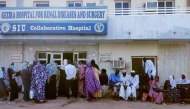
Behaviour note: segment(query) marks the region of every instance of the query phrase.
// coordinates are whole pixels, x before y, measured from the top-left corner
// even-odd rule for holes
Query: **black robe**
[[[49,84],[47,80],[45,90],[46,99],[56,99],[56,75],[52,75],[50,78]]]
[[[12,101],[18,98],[18,86],[14,78],[14,76],[12,76],[13,72],[13,70],[9,68],[8,67],[8,72],[10,84],[10,89],[11,87],[10,94],[10,101]]]
[[[60,77],[58,89],[58,95],[61,96],[65,96],[66,94],[66,75],[65,70],[60,69]]]

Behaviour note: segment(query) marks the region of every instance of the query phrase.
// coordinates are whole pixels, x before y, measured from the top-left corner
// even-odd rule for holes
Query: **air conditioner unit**
[[[146,2],[145,5],[145,11],[157,11],[158,6],[158,2]]]
[[[113,60],[113,68],[125,68],[125,61],[123,60]]]

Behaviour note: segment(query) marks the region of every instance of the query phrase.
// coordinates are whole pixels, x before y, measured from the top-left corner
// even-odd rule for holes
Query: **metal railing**
[[[108,9],[108,16],[123,15],[148,15],[163,14],[190,14],[190,7],[183,8],[175,7],[166,7],[168,8],[162,7],[164,8],[160,7],[158,8],[120,8]]]

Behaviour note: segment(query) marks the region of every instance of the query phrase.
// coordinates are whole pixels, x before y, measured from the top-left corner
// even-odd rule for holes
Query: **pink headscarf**
[[[61,69],[64,70],[65,70],[65,66],[69,65],[68,64],[68,63],[67,59],[64,59],[62,66],[61,64]]]

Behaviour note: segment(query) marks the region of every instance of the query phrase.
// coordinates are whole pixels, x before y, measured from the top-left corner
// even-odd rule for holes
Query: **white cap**
[[[135,73],[134,69],[133,71],[132,69],[131,73]]]
[[[126,70],[122,70],[122,73],[126,73]]]

